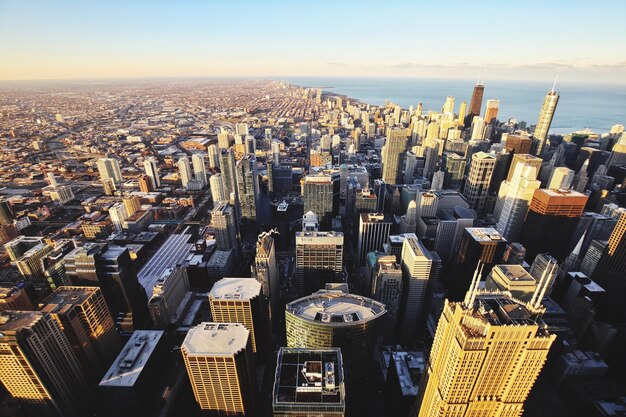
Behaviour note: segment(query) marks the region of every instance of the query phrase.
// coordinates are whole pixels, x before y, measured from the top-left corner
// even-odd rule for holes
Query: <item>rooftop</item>
[[[317,322],[326,323],[330,325],[340,325],[348,323],[368,321],[383,316],[386,312],[385,305],[381,303],[365,297],[353,294],[348,294],[338,291],[319,290],[319,291],[309,296],[304,297],[287,304],[286,309],[289,313],[304,319]]]
[[[222,323],[204,322],[189,330],[181,346],[188,355],[207,355],[214,356],[233,355],[246,348],[250,336],[248,331],[243,324],[235,323]]]
[[[148,330],[136,330],[134,332],[101,381],[99,386],[104,387],[133,387],[137,381],[145,367],[150,357],[163,336],[164,331]]]
[[[408,396],[412,397],[417,395],[420,381],[425,368],[425,363],[424,354],[420,352],[415,352],[393,351],[392,353],[393,361],[398,377],[400,388],[403,396]]]
[[[215,283],[208,296],[214,299],[229,300],[248,300],[260,295],[261,291],[261,283],[253,278],[223,278]]]
[[[25,327],[29,327],[36,323],[39,319],[43,317],[43,313],[36,311],[5,311],[0,314],[0,334],[7,332],[16,332]]]
[[[511,264],[513,265],[504,264],[500,264],[502,265],[497,265],[493,268],[497,270],[502,273],[500,274],[510,281],[528,282],[529,283],[535,282],[535,280],[521,265]]]
[[[86,287],[60,286],[51,294],[40,303],[40,308],[42,312],[60,314],[62,314],[67,311],[69,307],[79,305],[84,302],[99,289],[96,287]]]
[[[500,233],[495,229],[491,227],[469,227],[464,229],[468,232],[473,239],[478,242],[482,242],[499,241],[506,242],[506,239],[500,235]]]

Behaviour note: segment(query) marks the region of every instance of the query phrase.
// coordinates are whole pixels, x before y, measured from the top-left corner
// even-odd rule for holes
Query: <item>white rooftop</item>
[[[209,298],[217,299],[248,300],[260,295],[262,284],[253,278],[223,278],[214,284],[209,294]]]
[[[180,348],[184,349],[188,355],[212,355],[210,356],[232,355],[246,348],[250,336],[248,331],[242,324],[236,323],[222,323],[204,322],[189,330]]]
[[[359,295],[347,294],[341,291],[324,290],[321,290],[309,296],[304,297],[287,304],[286,309],[291,313],[299,317],[313,321],[331,324],[342,324],[352,322],[356,322],[367,321],[383,315],[386,311],[385,305],[373,300]]]

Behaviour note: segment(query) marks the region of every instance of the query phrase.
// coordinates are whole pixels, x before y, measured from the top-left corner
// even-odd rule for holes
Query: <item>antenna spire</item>
[[[551,91],[552,92],[554,93],[555,92],[556,84],[558,80],[559,76],[560,75],[556,74],[555,78]]]

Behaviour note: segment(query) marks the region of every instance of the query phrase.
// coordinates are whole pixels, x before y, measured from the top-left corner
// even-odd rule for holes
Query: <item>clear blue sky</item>
[[[31,79],[190,76],[321,76],[454,77],[496,79],[552,79],[557,72],[563,81],[588,81],[593,80],[626,82],[626,1],[531,0],[521,1],[348,1],[158,1],[74,1],[0,0],[0,79]]]

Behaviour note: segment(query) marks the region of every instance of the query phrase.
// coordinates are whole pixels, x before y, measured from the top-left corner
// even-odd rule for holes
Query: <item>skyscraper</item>
[[[122,182],[122,176],[118,160],[113,158],[100,158],[97,162],[97,166],[101,180],[104,181],[109,178],[113,179],[114,183],[118,184]]]
[[[531,201],[535,191],[541,185],[540,181],[536,180],[538,172],[536,168],[530,165],[518,164],[511,181],[504,181],[501,185],[494,213],[494,217],[498,218],[498,222],[496,228],[504,238],[510,241],[516,241],[519,237]]]
[[[305,231],[307,232],[296,232],[296,284],[298,295],[302,296],[310,294],[324,287],[326,283],[342,281],[344,233],[336,232]]]
[[[543,152],[548,134],[559,99],[559,95],[555,91],[553,86],[552,90],[547,93],[544,99],[538,120],[533,134],[535,139],[538,142],[536,154],[540,158]]]
[[[506,180],[510,182],[513,178],[517,168],[518,164],[529,165],[535,167],[536,171],[535,177],[536,179],[542,167],[542,159],[529,154],[514,154],[509,168]]]
[[[419,417],[470,416],[522,416],[524,403],[542,368],[550,348],[557,336],[548,334],[547,326],[541,318],[543,311],[540,294],[528,303],[523,303],[502,293],[477,290],[480,274],[476,271],[472,285],[463,302],[445,302],[443,312],[439,320],[426,371],[422,380],[416,403],[416,413]]]
[[[5,250],[23,277],[30,279],[36,282],[40,282],[44,281],[44,270],[42,262],[43,258],[53,250],[53,246],[48,244],[41,237],[29,237],[21,235],[5,244]]]
[[[58,324],[50,315],[37,311],[5,311],[0,314],[0,374],[0,381],[11,395],[21,403],[28,415],[50,417],[80,417],[87,414],[86,408],[87,400],[86,384],[83,369],[72,348],[70,343]]]
[[[553,170],[546,188],[551,189],[565,189],[567,190],[571,188],[575,175],[574,171],[566,167],[557,167],[553,169]]]
[[[498,115],[500,100],[494,99],[487,99],[484,117],[485,124],[489,124],[493,122],[492,121],[496,120]]]
[[[87,376],[99,381],[121,349],[121,341],[115,329],[115,325],[101,291],[98,287],[85,287],[61,286],[40,303],[40,310],[48,314],[57,321],[70,343]]]
[[[407,145],[407,141],[406,130],[402,128],[390,128],[385,143],[381,151],[382,165],[382,180],[387,184],[396,184],[401,183],[403,169],[404,157]]]
[[[478,82],[474,87],[472,95],[470,102],[468,116],[470,116],[470,121],[473,116],[480,115],[481,110],[482,106],[482,102],[484,93],[484,86],[482,82]]]
[[[161,185],[158,170],[157,161],[153,158],[149,158],[144,161],[144,168],[146,175],[150,178],[152,185],[153,189],[160,188]]]
[[[276,259],[275,241],[272,235],[272,231],[261,233],[258,237],[256,245],[256,252],[254,268],[255,276],[256,280],[261,283],[263,296],[270,309],[270,318],[274,324],[280,315],[279,309],[280,285],[278,265]]]
[[[391,230],[392,222],[389,216],[379,213],[361,213],[359,221],[358,248],[357,247],[358,259],[358,266],[364,265],[367,253],[374,251],[381,251],[384,242],[386,242]]]
[[[236,258],[239,259],[241,252],[239,238],[239,230],[233,206],[226,204],[220,203],[211,211],[211,226],[213,227],[214,231],[218,250],[234,250]]]
[[[496,160],[495,155],[479,152],[472,155],[469,173],[463,192],[464,196],[468,202],[470,208],[475,209],[479,214],[483,212],[489,186],[494,169]]]
[[[180,177],[183,187],[189,189],[193,188],[192,182],[193,178],[190,161],[188,157],[184,156],[178,160],[177,165],[179,172]]]
[[[426,302],[426,296],[432,271],[433,261],[432,255],[415,236],[408,236],[403,242],[401,259],[403,279],[403,314],[401,328],[401,336],[404,341],[410,343],[414,343],[416,339],[419,326],[419,322]]]
[[[261,295],[261,283],[252,278],[223,278],[214,284],[209,294],[209,300],[211,308],[212,319],[222,323],[242,323],[250,332],[250,339],[253,352],[257,352],[263,349],[264,341],[267,330],[267,319],[265,307]]]
[[[237,193],[241,210],[241,218],[243,221],[256,222],[257,218],[256,206],[258,197],[258,177],[256,161],[254,154],[246,154],[242,159],[237,162],[235,171],[236,175]]]
[[[219,149],[217,145],[216,144],[212,144],[207,147],[207,153],[208,163],[210,168],[213,169],[219,168]]]
[[[202,410],[206,410],[221,416],[255,416],[256,376],[254,369],[254,361],[250,339],[250,332],[240,323],[214,323],[204,322],[189,330],[181,346],[181,352],[196,400]]]
[[[237,195],[237,187],[235,171],[235,159],[232,147],[227,149],[221,149],[219,156],[220,168],[224,189],[231,205],[235,205],[238,200]]]
[[[339,210],[340,176],[336,173],[324,173],[313,175],[306,175],[303,181],[302,189],[304,204],[304,213],[311,211],[318,215],[320,223],[320,227],[324,230],[330,230],[332,223],[332,218],[337,215]]]
[[[385,256],[379,256],[375,263],[374,276],[372,277],[371,290],[372,298],[384,304],[387,310],[386,323],[383,330],[385,340],[387,343],[394,342],[398,327],[402,297],[403,285],[403,275],[394,255],[387,255]]]
[[[201,185],[201,189],[207,185],[207,176],[205,162],[205,158],[203,154],[199,153],[194,153],[192,156],[192,161],[194,176],[195,180]]]

